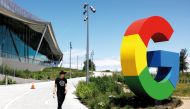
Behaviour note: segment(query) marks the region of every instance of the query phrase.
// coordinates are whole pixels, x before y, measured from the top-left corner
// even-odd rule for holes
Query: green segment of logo
[[[130,89],[137,95],[142,96],[143,94],[143,97],[150,97],[158,100],[162,100],[169,97],[170,96],[171,96],[174,90],[174,88],[170,81],[167,79],[163,79],[162,81],[158,82],[155,80],[154,79],[151,75],[149,71],[148,67],[145,67],[144,69],[139,76],[125,76],[125,80],[127,83]]]

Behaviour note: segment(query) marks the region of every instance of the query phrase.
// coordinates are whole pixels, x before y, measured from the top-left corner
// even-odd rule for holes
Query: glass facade
[[[35,16],[26,10],[20,7],[15,3],[11,0],[0,0],[0,53],[0,57],[6,58],[10,58],[21,62],[36,64],[51,65],[58,65],[62,59],[63,55],[58,45],[54,35],[53,29],[51,23],[43,20]],[[42,35],[42,33],[44,37],[42,41],[41,42]],[[40,47],[37,53],[37,49],[40,44]],[[8,60],[7,62],[12,62]]]
[[[1,52],[16,56],[20,57],[29,58],[33,58],[36,52],[35,50],[23,42],[19,37],[19,36],[14,33],[9,29],[8,28],[8,27],[0,25],[0,50]],[[47,61],[48,59],[47,57],[39,53],[38,54],[36,57],[36,59],[43,61]],[[17,48],[18,52],[16,50]]]
[[[45,39],[42,41],[41,46],[42,46],[39,51],[37,55],[33,61],[33,59],[36,53],[36,50],[40,41],[42,34],[34,31],[35,30],[30,29],[27,25],[25,25],[21,22],[17,22],[17,21],[0,14],[0,49],[1,57],[12,58],[24,62],[45,64],[49,63],[54,59],[49,58],[51,57],[48,53],[51,53],[51,51]],[[43,55],[46,53],[42,52],[44,53],[39,52],[45,50],[47,53],[47,55]],[[47,49],[44,49],[42,50],[42,47]]]

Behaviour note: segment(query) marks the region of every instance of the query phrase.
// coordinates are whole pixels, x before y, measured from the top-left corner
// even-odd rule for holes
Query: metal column
[[[41,38],[39,43],[34,57],[33,60],[34,61],[37,55],[39,50],[44,37],[47,29],[47,25],[46,25]]]
[[[19,53],[19,52],[14,39],[13,36],[12,32],[11,32],[9,28],[9,34],[10,32],[11,39],[13,43],[13,45],[17,54],[19,60],[21,63],[21,59]]]
[[[87,4],[87,39],[86,52],[87,50],[86,55],[86,82],[90,81],[89,80],[89,7]]]

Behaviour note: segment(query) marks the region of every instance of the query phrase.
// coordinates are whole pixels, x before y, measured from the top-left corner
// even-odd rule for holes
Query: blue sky
[[[84,59],[86,44],[86,26],[84,21],[83,23],[83,14],[82,16],[83,8],[83,4],[86,2],[94,6],[97,10],[96,14],[90,13],[90,49],[94,50],[95,54],[94,59],[98,69],[106,69],[119,70],[120,68],[119,57],[121,41],[124,33],[128,26],[134,21],[138,19],[156,15],[162,16],[168,20],[172,26],[174,30],[174,32],[170,41],[155,44],[151,41],[149,44],[149,50],[155,50],[159,49],[178,52],[183,48],[189,49],[190,45],[190,1],[188,0],[178,1],[180,0],[156,0],[158,1],[150,0],[87,0],[26,0],[13,0],[17,3],[22,7],[37,16],[47,21],[51,21],[54,28],[54,31],[60,48],[64,54],[64,66],[68,67],[69,49],[69,42],[71,41],[73,44],[73,51],[72,66],[76,68],[76,56],[79,56],[80,66],[82,66],[82,62]]]

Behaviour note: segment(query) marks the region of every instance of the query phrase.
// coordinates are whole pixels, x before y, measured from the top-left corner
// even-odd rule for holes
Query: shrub
[[[113,74],[113,76],[94,77],[90,77],[89,81],[91,82],[87,83],[85,82],[80,82],[77,87],[76,91],[76,95],[80,98],[81,102],[85,104],[91,109],[111,109],[109,108],[117,109],[121,108],[123,109],[143,107],[151,108],[155,108],[155,102],[151,100],[151,101],[145,100],[147,99],[140,98],[136,96],[132,93],[124,92],[123,88],[127,88],[127,85],[125,84],[125,80],[122,76],[117,74]],[[174,95],[177,96],[181,96],[181,95],[185,96],[189,96],[190,85],[185,84],[187,83],[181,83],[183,84],[178,84],[176,90],[174,91]],[[186,76],[182,75],[180,75],[180,78],[187,78]],[[174,107],[178,106],[180,101],[177,101],[177,102],[173,104],[178,104]],[[165,104],[161,106],[163,106],[168,107],[166,106],[171,104],[170,103],[166,105]],[[167,100],[165,101],[169,101],[171,100]],[[160,108],[159,105],[158,108]]]
[[[16,84],[16,81],[12,80],[11,78],[7,78],[7,84]],[[1,82],[0,80],[0,85],[5,85],[6,81],[6,80],[5,76],[4,78]]]
[[[91,81],[88,83],[84,82],[80,82],[77,87],[76,91],[76,95],[80,98],[82,102],[86,104],[92,109],[111,109],[110,96],[124,96],[121,94],[125,93],[123,91],[123,85],[117,83],[117,78],[108,76],[102,76],[104,77],[100,77],[94,78],[96,77],[90,77],[89,81]]]
[[[3,72],[9,75],[12,75],[13,76],[15,72],[15,76],[17,77],[29,79],[29,78],[39,80],[53,80],[57,77],[59,76],[59,72],[62,70],[66,71],[67,72],[68,72],[65,77],[68,78],[70,77],[70,72],[69,74],[70,69],[67,68],[53,67],[46,68],[44,69],[45,70],[32,72],[28,70],[20,71],[22,70],[14,70],[10,68],[7,66],[0,66],[0,72]],[[84,71],[74,69],[70,70],[72,71],[72,75],[71,76],[72,78],[77,77],[81,77],[86,75]]]
[[[106,76],[102,76],[104,77],[96,77],[98,78],[92,77],[90,78],[90,82],[94,82],[96,85],[98,90],[102,92],[103,93],[111,92],[109,93],[111,93],[115,91],[115,89],[119,88],[118,87],[118,84],[116,83],[117,81],[112,77]]]
[[[88,83],[82,81],[82,82],[79,83],[77,87],[76,92],[77,96],[81,98],[81,99],[85,99],[90,98],[95,96],[95,93],[97,93],[96,90],[97,92],[96,87],[97,86],[93,83],[92,82]]]

